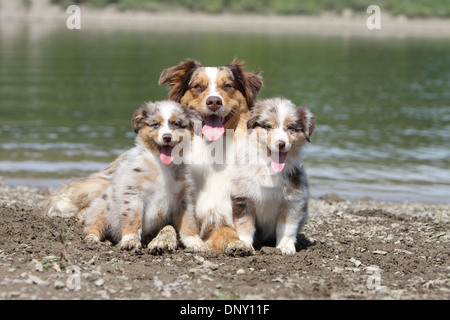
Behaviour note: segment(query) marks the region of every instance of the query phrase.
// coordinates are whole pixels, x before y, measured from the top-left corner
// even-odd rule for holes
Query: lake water
[[[177,33],[152,31],[68,30],[64,28],[38,32],[31,27],[23,26],[11,33],[3,32],[0,37],[0,176],[4,176],[7,183],[46,186],[57,186],[70,177],[83,176],[102,168],[119,154],[132,146],[134,135],[130,123],[132,114],[144,101],[166,99],[168,88],[157,84],[160,71],[189,57],[198,60],[205,65],[222,65],[230,63],[235,56],[246,61],[247,68],[262,70],[265,84],[259,98],[283,96],[300,105],[308,106],[316,116],[318,124],[312,140],[305,150],[305,165],[308,171],[312,196],[319,196],[327,192],[337,192],[342,198],[353,199],[366,196],[374,199],[400,201],[450,202],[450,43],[449,39],[341,37],[331,37],[296,35],[256,35],[192,32]]]

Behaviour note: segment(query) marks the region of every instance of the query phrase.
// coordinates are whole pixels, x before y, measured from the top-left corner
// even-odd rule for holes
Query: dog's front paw
[[[119,244],[120,249],[125,250],[131,250],[135,249],[137,250],[141,248],[141,240],[139,235],[135,234],[124,235],[123,237]]]
[[[296,252],[295,244],[281,244],[277,246],[278,247],[276,248],[280,250],[282,254],[287,255],[294,255]]]
[[[150,254],[155,255],[159,255],[165,253],[170,253],[175,251],[177,247],[177,237],[175,229],[171,226],[165,226],[158,234],[148,245],[148,249]]]
[[[98,236],[92,233],[89,233],[84,239],[85,242],[89,245],[95,245],[101,242]]]
[[[194,236],[182,237],[182,242],[184,246],[188,249],[192,250],[194,252],[206,252],[212,250],[198,235]]]
[[[237,240],[228,244],[225,249],[225,254],[232,256],[248,256],[253,255],[255,252],[254,247],[241,240]]]

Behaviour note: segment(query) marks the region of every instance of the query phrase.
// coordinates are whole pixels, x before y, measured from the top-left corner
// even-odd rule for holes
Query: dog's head
[[[307,108],[301,107],[296,107],[291,101],[281,98],[258,100],[250,115],[247,125],[247,129],[254,129],[257,136],[258,145],[262,148],[267,148],[267,152],[271,159],[271,165],[275,172],[281,172],[289,155],[294,155],[298,154],[299,149],[304,145],[306,141],[311,142],[310,138],[315,128],[315,117]]]
[[[173,161],[173,148],[185,138],[189,138],[194,129],[196,123],[201,122],[201,116],[194,110],[188,109],[173,101],[161,101],[157,102],[148,102],[135,112],[132,121],[133,130],[137,133],[137,142],[153,152],[158,152],[162,163],[168,165]]]
[[[255,100],[263,85],[262,78],[258,72],[252,72],[245,70],[241,61],[234,60],[231,64],[219,67],[205,67],[193,60],[190,59],[177,65],[164,70],[160,75],[159,84],[169,83],[171,88],[169,92],[169,99],[180,103],[199,112],[203,119],[202,133],[212,142],[223,135],[226,129],[236,129],[240,119],[240,115],[247,112],[253,108]]]

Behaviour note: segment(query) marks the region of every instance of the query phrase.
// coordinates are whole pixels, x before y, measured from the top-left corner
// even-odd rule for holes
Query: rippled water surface
[[[0,37],[0,175],[5,177],[7,183],[57,186],[70,177],[83,176],[102,168],[119,154],[132,146],[134,135],[131,128],[131,115],[144,101],[166,99],[167,87],[158,86],[157,81],[162,70],[188,57],[196,59],[206,65],[222,65],[230,63],[235,56],[246,61],[248,68],[262,70],[265,84],[259,98],[283,96],[310,108],[317,118],[318,127],[305,151],[305,164],[309,173],[312,196],[319,196],[327,192],[333,192],[350,199],[366,196],[376,199],[402,201],[450,202],[450,42],[446,39],[339,37],[205,33],[177,33],[146,31],[81,30],[73,31],[62,28],[43,31],[27,26],[2,31]]]

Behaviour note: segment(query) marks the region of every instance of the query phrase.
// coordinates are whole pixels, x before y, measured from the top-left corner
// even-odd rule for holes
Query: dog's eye
[[[225,83],[223,87],[226,89],[231,89],[232,87],[232,85],[228,83],[226,83],[226,85]]]
[[[151,125],[150,126],[156,129],[159,128],[160,124],[161,123],[159,123],[155,121],[156,122],[151,123]]]
[[[287,128],[288,132],[289,131],[297,132],[299,130],[297,128],[292,125],[288,125]]]
[[[272,125],[268,124],[266,124],[262,127],[264,127],[264,129],[271,130],[269,129],[273,129]]]
[[[177,121],[173,122],[173,125],[178,128],[182,127],[181,126],[181,122],[180,121]]]
[[[200,89],[203,87],[199,84],[196,84],[192,87],[195,89]]]

